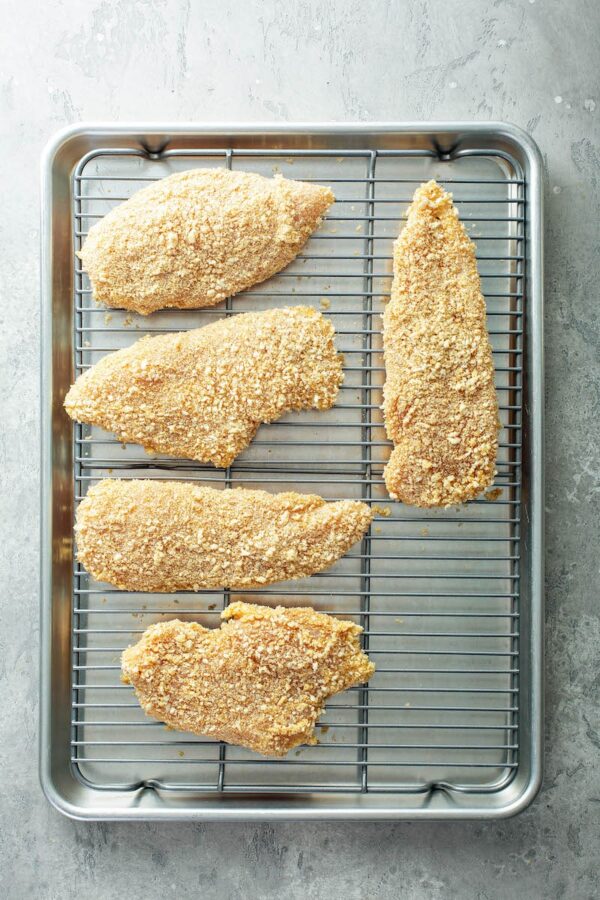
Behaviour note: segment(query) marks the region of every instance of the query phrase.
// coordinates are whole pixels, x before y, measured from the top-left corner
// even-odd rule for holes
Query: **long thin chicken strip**
[[[384,343],[386,374],[384,408],[386,431],[395,446],[383,474],[391,498],[420,507],[448,506],[472,499],[494,482],[499,423],[492,354],[486,327],[486,312],[476,265],[475,248],[459,219],[451,197],[433,180],[418,187],[408,213],[408,221],[394,247],[394,275],[391,300],[384,313]]]
[[[265,755],[281,757],[301,743],[315,744],[314,726],[329,697],[371,678],[375,668],[360,648],[358,637],[363,628],[353,623],[318,613],[310,608],[271,608],[236,601],[221,614],[225,622],[220,629],[207,629],[196,623],[174,620],[150,626],[137,644],[124,651],[122,658],[122,679],[133,685],[142,708],[149,715],[176,729],[208,736],[245,747]]]
[[[65,398],[65,409],[74,420],[100,426],[115,433],[122,442],[137,442],[150,452],[158,452],[210,462],[225,468],[250,443],[261,423],[272,422],[289,410],[328,409],[334,404],[342,378],[342,358],[335,353],[333,324],[313,308],[295,307],[238,315],[189,332],[144,338],[127,348],[108,355],[80,376]]]
[[[212,306],[235,294],[269,278],[289,264],[300,251],[334,199],[331,190],[319,185],[223,169],[198,169],[172,175],[138,192],[130,199],[118,206],[92,227],[79,255],[91,281],[95,299],[109,306],[129,309],[145,315],[165,307],[196,308]]]
[[[112,480],[108,479],[91,488],[78,509],[75,529],[79,560],[94,578],[125,590],[166,592],[207,588],[250,588],[284,580],[301,578],[328,568],[366,533],[373,515],[367,504],[349,500],[327,503],[320,497],[289,492],[276,494],[240,488],[220,490],[186,483],[151,480]]]

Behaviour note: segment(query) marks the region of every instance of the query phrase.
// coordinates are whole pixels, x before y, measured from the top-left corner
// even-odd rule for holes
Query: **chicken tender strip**
[[[328,698],[371,677],[375,668],[360,648],[358,636],[363,630],[359,625],[316,612],[311,608],[270,608],[235,601],[220,615],[224,621],[220,629],[207,629],[196,623],[173,620],[150,626],[137,644],[124,651],[122,658],[122,681],[132,684],[144,712],[176,729],[206,736],[236,744],[265,755],[280,757],[301,743],[315,744],[314,726]]]
[[[494,482],[499,423],[491,347],[486,328],[486,312],[476,265],[475,248],[459,219],[451,197],[433,180],[418,187],[408,212],[408,220],[394,247],[394,274],[391,299],[384,313],[384,347],[386,375],[384,390],[384,412],[387,435],[395,445],[383,474],[390,497],[411,505],[423,507],[443,507],[473,499]]]
[[[213,306],[233,295],[269,278],[289,264],[300,251],[335,198],[330,189],[319,185],[223,169],[197,169],[172,175],[139,191],[130,199],[115,208],[91,229],[79,255],[91,281],[95,300],[110,307],[125,308],[146,315],[163,307],[196,308]]]
[[[115,433],[120,441],[139,443],[149,452],[162,453],[204,461],[226,468],[250,443],[261,423],[274,421],[288,411],[314,408],[322,410],[333,406],[343,377],[341,357],[335,353],[333,324],[313,308],[295,307],[238,315],[189,332],[148,337],[107,356],[79,377],[66,396],[65,411],[76,421],[96,425]]]
[[[148,480],[113,480],[107,479],[91,488],[78,508],[75,529],[79,560],[95,579],[125,590],[166,592],[207,588],[250,588],[285,580],[305,577],[329,567],[366,533],[373,515],[365,503],[347,500],[329,503],[317,496],[290,492],[275,494],[241,488],[220,490],[188,483]]]

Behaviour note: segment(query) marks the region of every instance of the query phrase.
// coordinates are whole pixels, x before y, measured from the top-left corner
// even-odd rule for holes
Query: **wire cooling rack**
[[[302,581],[277,584],[264,591],[134,594],[94,582],[76,563],[73,575],[71,764],[79,780],[97,789],[132,791],[144,786],[163,790],[264,793],[340,792],[407,793],[440,789],[482,793],[499,790],[509,782],[519,763],[519,608],[523,313],[525,181],[500,152],[470,150],[444,161],[434,151],[408,150],[181,150],[152,154],[139,150],[111,148],[84,159],[74,172],[74,247],[79,250],[90,227],[112,208],[150,182],[186,168],[222,166],[331,185],[337,201],[302,253],[283,273],[212,310],[163,311],[146,318],[97,306],[77,258],[74,262],[74,375],[78,375],[108,352],[128,345],[143,335],[199,327],[226,315],[293,304],[310,304],[332,318],[345,362],[345,381],[334,410],[293,414],[261,429],[252,445],[227,470],[147,454],[135,445],[123,446],[101,429],[74,425],[74,493],[78,502],[92,484],[105,477],[176,479],[215,485],[314,492],[328,499],[353,498],[372,504],[377,514],[368,536],[330,570]],[[383,371],[380,317],[391,288],[392,247],[416,185],[433,176],[452,191],[461,216],[475,242],[493,348],[501,422],[496,490],[458,509],[423,511],[389,501],[381,476],[390,449],[381,414]],[[333,697],[317,730],[319,744],[298,749],[283,760],[267,760],[240,748],[172,731],[143,715],[131,688],[120,683],[120,653],[153,622],[175,617],[217,627],[221,610],[233,599],[306,606],[355,620],[364,627],[363,642],[378,670],[369,684]]]

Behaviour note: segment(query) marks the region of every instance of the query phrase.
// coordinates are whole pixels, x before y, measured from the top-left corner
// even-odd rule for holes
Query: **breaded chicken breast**
[[[334,199],[331,190],[319,185],[288,180],[280,176],[268,178],[255,174],[217,168],[192,170],[169,176],[139,191],[130,199],[115,208],[91,228],[79,256],[92,284],[95,300],[109,306],[133,310],[144,315],[165,307],[196,308],[212,306],[235,294],[269,278],[289,264],[298,254]]]
[[[272,422],[289,410],[328,409],[334,404],[343,375],[341,357],[335,353],[333,324],[313,308],[295,307],[233,316],[189,332],[142,338],[130,347],[110,354],[80,376],[68,393],[64,405],[71,418],[115,432],[120,441],[139,443],[148,451],[201,460],[225,467],[250,443],[261,423]]]
[[[242,488],[218,490],[189,483],[149,480],[109,480],[92,487],[78,508],[75,530],[79,560],[94,578],[125,590],[166,592],[207,588],[250,588],[285,580],[301,578],[328,568],[366,533],[373,515],[365,503],[347,500],[329,503],[317,496],[290,492],[275,494]]]
[[[486,311],[476,264],[475,248],[459,219],[450,195],[433,180],[418,187],[408,212],[408,220],[394,247],[394,274],[391,299],[384,313],[384,347],[386,375],[384,390],[384,412],[387,435],[395,445],[383,475],[391,497],[408,504],[424,507],[447,506],[472,499],[494,482],[499,423],[492,354],[486,327]]]
[[[124,651],[122,658],[122,680],[133,685],[141,706],[146,713],[173,728],[237,744],[265,755],[280,757],[301,743],[315,744],[314,726],[329,697],[371,678],[375,668],[360,648],[358,637],[363,628],[353,623],[315,612],[312,608],[271,608],[235,601],[220,615],[225,622],[220,629],[207,629],[196,623],[173,620],[150,626],[137,644]]]

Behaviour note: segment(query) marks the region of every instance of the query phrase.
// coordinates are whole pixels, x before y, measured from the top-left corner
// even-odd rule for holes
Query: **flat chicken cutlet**
[[[346,500],[328,503],[318,496],[288,492],[276,494],[241,488],[220,490],[188,483],[153,480],[107,480],[93,486],[78,507],[75,531],[79,560],[97,581],[106,582],[124,590],[168,592],[186,590],[260,587],[274,582],[305,577],[328,568],[367,532],[372,518],[371,509],[362,502]]]
[[[162,453],[209,462],[225,468],[249,445],[261,423],[272,422],[289,410],[328,409],[334,404],[343,375],[341,358],[335,351],[333,325],[314,308],[294,307],[237,315],[188,332],[143,338],[129,347],[106,356],[79,377],[66,396],[64,407],[73,420],[99,426],[116,434],[120,441],[140,443],[148,452]]]
[[[315,744],[314,728],[328,698],[350,687],[367,681],[373,674],[375,667],[361,650],[358,637],[363,628],[353,623],[315,612],[312,608],[271,608],[235,601],[220,615],[224,621],[220,629],[207,629],[196,623],[173,620],[150,626],[137,644],[124,651],[122,658],[122,680],[133,685],[144,712],[176,729],[207,736],[245,747],[264,755],[280,757],[302,743]]]
[[[169,176],[143,189],[111,211],[90,230],[79,256],[92,284],[95,300],[108,306],[129,309],[145,315],[162,308],[197,308],[214,306],[231,296],[269,278],[289,264],[300,251],[335,198],[330,189],[316,184],[287,180],[280,176],[266,178],[257,174],[215,168],[191,170]]]
[[[383,475],[391,498],[420,507],[443,507],[473,499],[494,482],[499,423],[492,354],[486,327],[486,310],[476,263],[475,248],[459,218],[450,195],[433,180],[418,187],[408,212],[408,220],[394,247],[394,274],[391,299],[384,313],[384,345],[386,376],[384,391],[384,412],[387,435],[395,445]]]

